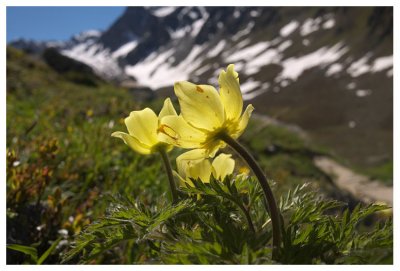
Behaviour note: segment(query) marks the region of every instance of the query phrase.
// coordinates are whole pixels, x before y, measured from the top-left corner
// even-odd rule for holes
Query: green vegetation
[[[284,193],[295,185],[302,185],[305,181],[310,182],[321,188],[324,192],[329,193],[334,189],[331,185],[330,178],[318,169],[313,162],[313,157],[316,155],[327,154],[326,150],[319,146],[313,145],[296,133],[282,126],[270,125],[264,125],[258,120],[253,120],[250,124],[246,132],[241,139],[241,140],[252,152],[256,154],[259,162],[266,171],[269,178],[279,183],[280,191]]]
[[[382,181],[386,184],[392,186],[393,184],[393,160],[390,160],[380,165],[372,167],[366,168],[368,169],[363,169],[357,168],[356,170],[366,175],[371,177],[373,179],[377,179]]]
[[[159,156],[139,156],[118,140],[110,137],[112,132],[126,130],[122,120],[132,111],[148,106],[138,101],[125,89],[117,88],[99,80],[92,84],[85,84],[64,73],[57,73],[41,61],[12,48],[7,49],[7,264],[28,264],[73,263],[109,264],[152,263],[271,264],[271,226],[263,205],[262,194],[256,180],[244,174],[230,176],[223,182],[212,181],[209,185],[193,180],[195,187],[180,188],[181,201],[175,205],[170,204],[168,182]],[[328,178],[312,164],[313,155],[323,152],[286,128],[275,126],[262,127],[254,120],[240,140],[251,150],[274,183],[273,188],[285,221],[284,242],[279,259],[279,263],[362,263],[392,264],[392,219],[386,215],[384,206],[360,206],[350,212],[343,203],[328,198],[333,189]],[[162,103],[158,99],[151,104],[157,113]],[[238,171],[246,173],[246,166],[238,161]],[[170,156],[173,165],[179,150],[173,150]],[[255,231],[250,230],[249,218],[254,225]]]
[[[227,177],[223,183],[212,179],[210,185],[194,180],[194,187],[184,188],[186,199],[173,206],[162,199],[147,207],[131,197],[109,199],[111,204],[105,217],[94,222],[77,238],[73,249],[63,256],[66,262],[75,258],[84,264],[97,259],[104,260],[105,254],[112,257],[121,257],[128,263],[137,262],[148,263],[187,264],[259,264],[274,263],[271,259],[271,248],[265,245],[272,236],[270,223],[262,205],[262,194],[254,178],[237,178]],[[391,220],[378,224],[373,230],[364,232],[359,230],[359,223],[376,211],[383,210],[387,207],[373,205],[362,208],[358,206],[351,214],[347,208],[343,215],[338,215],[342,203],[336,201],[317,199],[317,195],[304,185],[289,192],[285,198],[281,198],[281,208],[286,222],[283,247],[280,253],[279,262],[286,264],[337,263],[391,263],[392,230]],[[120,242],[130,249],[127,254],[117,255],[122,252],[114,247]],[[246,219],[246,215],[250,216],[257,230],[253,231]]]

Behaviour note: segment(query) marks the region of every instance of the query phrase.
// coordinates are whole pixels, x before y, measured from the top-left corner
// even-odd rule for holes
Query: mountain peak
[[[289,7],[285,8],[275,7],[128,7],[120,17],[105,31],[90,30],[79,34],[63,44],[54,44],[62,53],[85,63],[107,78],[118,79],[130,76],[138,79],[140,84],[153,88],[158,88],[172,83],[171,79],[190,80],[203,80],[216,83],[213,79],[220,69],[230,63],[234,63],[246,82],[242,88],[245,99],[251,99],[268,91],[278,92],[292,84],[301,81],[308,70],[324,71],[325,76],[339,78],[344,81],[354,80],[354,76],[370,72],[383,73],[385,78],[392,78],[391,65],[386,65],[384,69],[375,69],[374,62],[381,63],[379,57],[392,60],[392,33],[393,17],[391,8],[343,8],[321,7],[309,8]],[[50,44],[22,41],[17,41],[13,45],[26,48],[31,47],[38,52]],[[348,33],[358,32],[357,37]],[[352,18],[359,18],[356,24]]]
[[[77,41],[79,42],[83,42],[89,39],[98,38],[102,35],[102,33],[101,31],[92,29],[93,30],[90,30],[84,31],[76,35],[74,35],[72,39]]]

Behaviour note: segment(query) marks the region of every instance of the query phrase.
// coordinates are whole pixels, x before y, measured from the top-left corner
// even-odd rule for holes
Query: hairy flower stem
[[[162,159],[164,163],[165,169],[167,173],[168,178],[171,192],[173,203],[177,203],[178,201],[178,195],[174,179],[170,162],[168,158],[168,156],[165,150],[161,148],[159,151],[161,155]]]
[[[281,228],[280,224],[281,220],[281,216],[275,199],[266,177],[263,172],[253,157],[241,144],[231,137],[225,133],[220,133],[219,138],[225,142],[235,150],[245,160],[256,176],[263,190],[266,200],[268,204],[267,212],[269,213],[271,219],[273,231],[273,247],[272,258],[277,260],[277,255],[279,251],[281,240]]]

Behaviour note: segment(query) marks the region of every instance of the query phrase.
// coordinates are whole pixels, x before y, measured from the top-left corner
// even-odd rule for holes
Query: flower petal
[[[175,83],[174,88],[175,94],[177,95],[181,109],[181,112],[186,121],[195,127],[211,131],[221,126],[225,118],[222,103],[217,91],[214,87],[207,85],[196,85],[185,81]]]
[[[129,116],[125,119],[125,123],[129,132],[129,134],[133,136],[138,140],[143,143],[149,146],[152,146],[158,143],[157,136],[158,122],[158,118],[156,114],[150,108],[146,108],[140,111],[132,111]]]
[[[227,67],[227,71],[222,70],[219,76],[218,80],[220,87],[220,92],[221,100],[225,109],[226,118],[232,120],[237,120],[239,119],[243,109],[243,101],[242,94],[240,88],[239,82],[238,73],[234,71],[234,66],[235,65],[231,64]]]
[[[179,174],[182,178],[186,179],[188,183],[192,184],[189,178],[197,179],[200,178],[204,182],[209,182],[212,171],[211,165],[208,159],[205,159],[206,150],[202,149],[196,149],[184,153],[177,157],[176,162]]]
[[[151,148],[148,146],[144,144],[139,141],[134,137],[126,133],[122,132],[113,132],[111,136],[119,138],[121,138],[124,142],[126,144],[130,147],[135,151],[141,154],[145,154],[144,155],[152,153],[151,152]]]
[[[212,167],[210,161],[207,159],[202,159],[190,165],[189,166],[187,172],[187,177],[195,179],[199,179],[199,177],[201,181],[205,183],[209,183],[212,172]]]
[[[226,143],[225,143],[221,140],[214,140],[216,141],[212,141],[212,143],[207,144],[207,145],[203,147],[206,148],[206,157],[208,157],[213,158],[220,148],[221,149],[222,149],[226,147]]]
[[[164,116],[173,115],[177,115],[176,111],[170,99],[171,98],[166,98],[168,99],[165,99],[163,106],[159,114],[158,118],[161,120]]]
[[[222,153],[216,157],[212,163],[213,173],[214,177],[217,179],[222,181],[227,175],[232,174],[235,166],[235,162],[231,157],[231,155],[230,155]]]
[[[184,118],[180,115],[181,116],[165,116],[161,121],[160,125],[158,129],[158,140],[173,145],[184,148],[200,148],[206,139],[206,135],[200,130],[193,127],[186,122]]]
[[[197,163],[198,162],[206,157],[206,151],[203,149],[195,149],[186,152],[180,155],[176,158],[176,162],[179,175],[180,175],[184,178],[186,178],[186,172],[189,165],[193,163]]]
[[[254,109],[253,105],[251,104],[249,104],[246,109],[241,118],[240,119],[237,131],[233,136],[234,138],[238,138],[243,132],[245,128],[246,128],[251,115]]]
[[[177,157],[177,161],[192,160],[198,160],[202,159],[207,158],[206,154],[206,150],[204,149],[195,149],[188,151],[182,154]]]

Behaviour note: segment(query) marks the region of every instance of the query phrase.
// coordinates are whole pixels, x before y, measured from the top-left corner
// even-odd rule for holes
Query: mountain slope
[[[280,89],[299,79],[305,70],[316,68],[324,70],[327,77],[339,77],[344,74],[356,77],[366,73],[386,72],[387,77],[391,77],[392,56],[392,8],[333,8],[225,7],[150,7],[130,7],[105,32],[89,31],[76,36],[69,42],[52,44],[66,55],[79,60],[93,67],[98,73],[111,78],[126,78],[125,75],[134,76],[140,84],[155,88],[171,85],[171,80],[196,79],[207,80],[228,63],[235,63],[238,70],[244,73],[243,79],[248,79],[243,87],[248,99],[270,89]],[[162,78],[167,71],[171,76],[169,82]],[[264,80],[259,80],[260,74],[264,75]],[[16,42],[17,47],[23,47]]]
[[[131,86],[145,86],[154,90],[170,88],[174,81],[185,80],[216,85],[218,72],[232,62],[240,74],[243,97],[256,106],[257,112],[268,114],[285,121],[295,123],[308,130],[317,142],[330,145],[333,151],[360,166],[372,166],[390,163],[392,158],[393,82],[393,8],[387,7],[231,7],[130,7],[105,32],[89,31],[76,36],[69,42],[60,43],[25,45],[38,50],[51,46],[56,48],[63,54],[91,66],[96,73],[107,79]],[[23,41],[13,45],[24,48]]]

